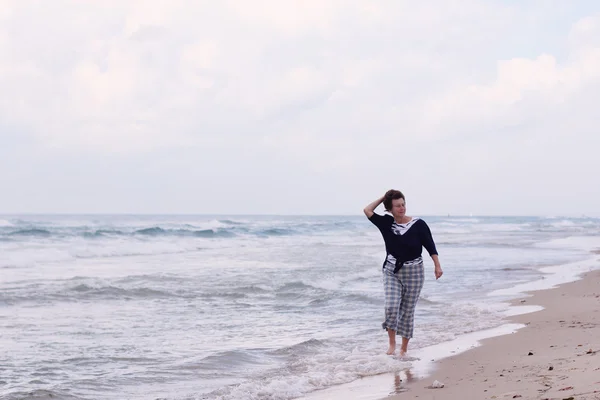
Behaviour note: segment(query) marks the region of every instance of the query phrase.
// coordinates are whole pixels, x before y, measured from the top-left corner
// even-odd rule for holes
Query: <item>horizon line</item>
[[[4,213],[0,212],[0,216],[214,216],[247,217],[265,217],[284,216],[293,217],[297,216],[314,217],[344,217],[363,216],[362,211],[355,214],[343,213],[296,213],[292,214],[284,213],[188,213],[162,213],[116,212],[79,212],[75,213],[55,212],[14,212]],[[468,213],[470,214],[452,213],[423,213],[418,215],[433,217],[463,217],[467,218],[486,217],[532,217],[555,218],[563,217],[570,218],[600,218],[600,215],[588,215],[584,213],[578,214],[558,214],[554,215],[546,214],[480,214]]]

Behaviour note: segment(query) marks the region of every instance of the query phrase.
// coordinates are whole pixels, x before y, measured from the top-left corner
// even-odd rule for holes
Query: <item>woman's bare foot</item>
[[[393,355],[395,353],[396,349],[396,344],[394,343],[392,344],[390,344],[388,351],[385,353],[388,355]]]

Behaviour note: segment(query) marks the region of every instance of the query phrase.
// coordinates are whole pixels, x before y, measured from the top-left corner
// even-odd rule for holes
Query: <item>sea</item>
[[[343,216],[100,215],[0,215],[0,399],[163,399],[282,400],[297,399],[374,376],[398,372],[413,361],[385,355],[387,335],[380,326],[383,320],[382,264],[385,254],[380,232],[363,215]],[[534,217],[418,216],[429,223],[445,275],[436,282],[432,261],[424,249],[426,281],[416,310],[415,338],[410,342],[410,353],[417,356],[430,348],[505,324],[507,316],[515,313],[509,301],[522,297],[526,290],[547,288],[574,279],[599,266],[600,218]]]

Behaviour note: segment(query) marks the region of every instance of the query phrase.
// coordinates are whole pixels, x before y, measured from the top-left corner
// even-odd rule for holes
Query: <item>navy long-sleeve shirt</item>
[[[424,246],[430,255],[437,255],[438,253],[430,229],[424,220],[418,218],[414,218],[406,224],[398,224],[392,215],[381,215],[374,213],[369,219],[380,231],[383,237],[387,254],[386,260],[396,265],[396,270],[401,267],[404,262],[414,260],[422,255],[422,249]]]

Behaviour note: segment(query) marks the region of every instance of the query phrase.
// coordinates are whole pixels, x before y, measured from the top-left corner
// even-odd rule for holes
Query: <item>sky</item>
[[[0,0],[0,213],[361,214],[364,206],[394,187],[405,192],[409,215],[600,215],[600,117],[596,111],[600,102],[600,5],[599,1],[517,0],[301,0],[140,0]]]

